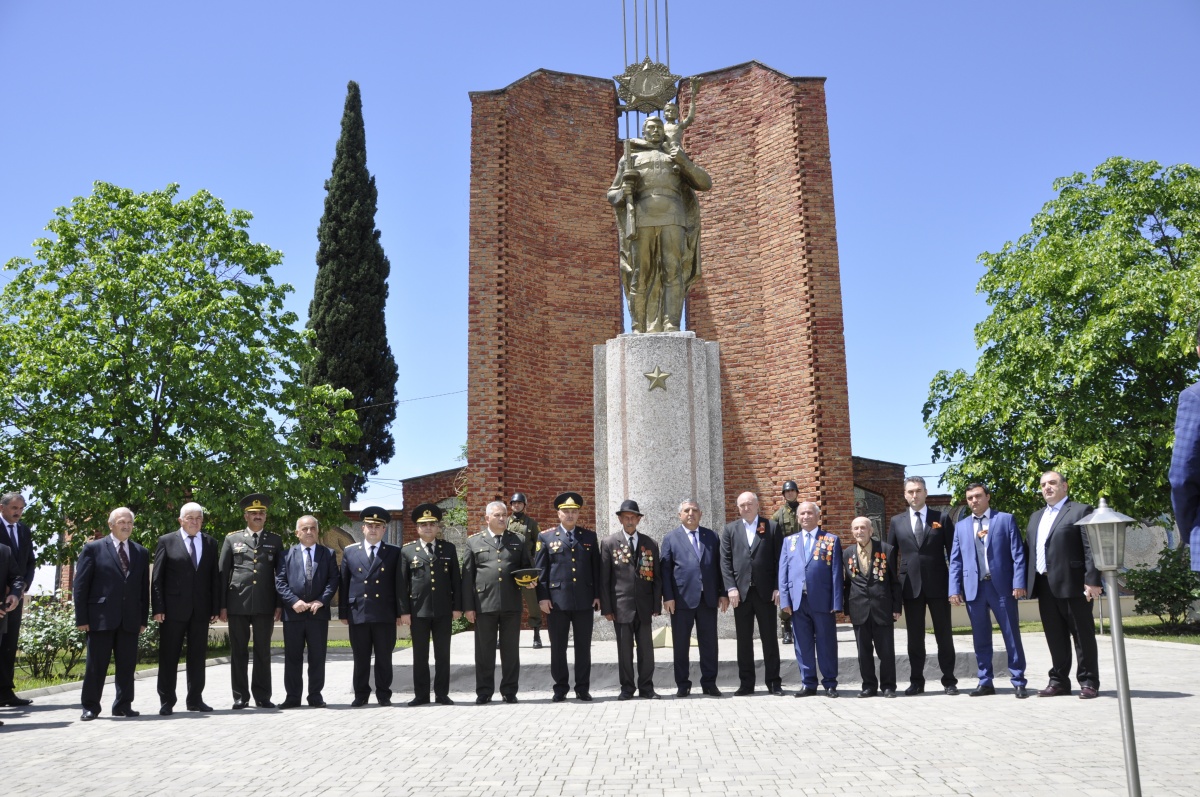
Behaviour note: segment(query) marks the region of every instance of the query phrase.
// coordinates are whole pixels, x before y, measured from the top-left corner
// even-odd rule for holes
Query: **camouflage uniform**
[[[507,531],[519,535],[525,542],[530,561],[534,558],[539,531],[538,523],[525,513],[511,515],[508,522]],[[528,612],[529,626],[533,631],[540,631],[543,624],[542,613],[538,604],[537,591],[533,589],[522,589],[521,591]]]
[[[771,517],[771,521],[775,523],[783,537],[791,536],[801,530],[796,513],[799,503],[794,507],[785,502]],[[791,630],[790,623],[790,615],[785,614],[780,608],[779,615],[781,634],[784,642],[788,644]]]

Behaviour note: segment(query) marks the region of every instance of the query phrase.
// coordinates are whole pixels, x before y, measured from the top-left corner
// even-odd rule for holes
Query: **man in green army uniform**
[[[525,513],[527,499],[523,493],[517,492],[512,495],[509,503],[510,515],[507,526],[508,531],[519,535],[525,540],[530,560],[534,557],[538,535],[540,531],[538,523]],[[542,625],[542,615],[535,590],[522,590],[528,615],[528,623],[533,632],[532,648],[539,649],[543,647],[540,632]]]
[[[801,531],[796,512],[799,504],[797,483],[789,479],[782,485],[782,493],[785,503],[774,514],[771,518],[784,538]],[[782,643],[786,645],[793,644],[790,617],[780,609],[779,616],[782,635]]]
[[[230,645],[231,679],[235,710],[247,708],[252,695],[257,708],[273,708],[270,657],[273,628],[281,613],[274,577],[276,561],[283,549],[281,537],[264,529],[268,508],[273,501],[269,496],[255,493],[247,496],[240,501],[247,527],[227,535],[223,543],[219,560],[221,595],[220,620],[227,621]],[[253,632],[253,655],[254,661],[252,681],[247,678],[251,632]]]

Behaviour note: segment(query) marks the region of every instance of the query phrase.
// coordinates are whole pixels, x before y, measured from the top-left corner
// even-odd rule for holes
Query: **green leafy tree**
[[[394,455],[394,442],[390,428],[395,416],[397,370],[387,338],[384,312],[388,291],[389,262],[380,243],[380,233],[375,227],[377,192],[374,178],[367,172],[365,135],[359,86],[352,80],[348,85],[340,136],[336,146],[331,178],[325,182],[327,194],[318,233],[317,272],[314,295],[310,305],[308,326],[315,334],[316,357],[305,366],[303,374],[307,385],[327,384],[347,389],[353,396],[345,405],[356,413],[362,435],[357,441],[340,446],[352,468],[343,475],[341,505],[347,509],[381,465]]]
[[[205,530],[218,536],[244,524],[236,499],[258,489],[274,495],[273,521],[307,512],[340,517],[339,486],[344,465],[334,445],[357,436],[353,414],[340,408],[345,395],[327,386],[304,387],[298,370],[313,353],[294,313],[284,312],[283,301],[291,286],[276,284],[268,274],[282,254],[248,238],[249,212],[226,209],[205,190],[177,203],[178,185],[146,194],[97,182],[93,193],[57,210],[47,228],[52,236],[35,241],[36,259],[10,259],[6,267],[16,275],[0,294],[0,348],[9,356],[0,383],[0,472],[9,486],[28,486],[37,536],[43,542],[62,532],[76,530],[61,557],[69,560],[94,530],[105,530],[108,511],[124,504],[136,513],[135,536],[143,545],[177,526],[178,509],[188,500],[199,501],[211,514]]]
[[[1054,182],[1056,194],[1032,220],[1032,229],[1015,242],[978,258],[987,270],[978,285],[992,311],[974,330],[981,353],[973,373],[941,371],[934,377],[923,413],[936,460],[962,460],[948,468],[944,479],[959,496],[970,481],[984,480],[1003,498],[1006,509],[1030,511],[1042,503],[1035,490],[1042,470],[1061,469],[1076,496],[1090,500],[1102,495],[1123,512],[1146,520],[1170,513],[1168,475],[1177,394],[1196,377],[1195,330],[1200,314],[1200,171],[1186,164],[1161,169],[1158,163],[1112,158],[1099,165],[1089,178],[1081,172]]]

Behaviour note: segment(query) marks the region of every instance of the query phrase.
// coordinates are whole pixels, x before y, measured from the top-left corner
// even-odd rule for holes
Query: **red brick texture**
[[[854,485],[882,496],[884,503],[884,533],[889,518],[905,510],[907,506],[904,496],[903,480],[905,476],[905,465],[853,456],[852,460]]]
[[[411,522],[410,513],[418,506],[424,503],[438,504],[457,495],[459,479],[465,477],[465,468],[456,468],[402,480],[403,498],[403,508],[400,512],[403,532],[403,543],[412,542],[418,538],[415,528],[415,524]],[[472,517],[468,521],[468,531],[477,528],[482,524]]]

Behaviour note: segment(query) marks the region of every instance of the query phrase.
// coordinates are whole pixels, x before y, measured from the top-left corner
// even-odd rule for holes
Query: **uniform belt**
[[[653,196],[664,196],[675,197],[677,198],[681,196],[680,192],[676,190],[661,188],[653,188],[644,192],[644,195]]]

